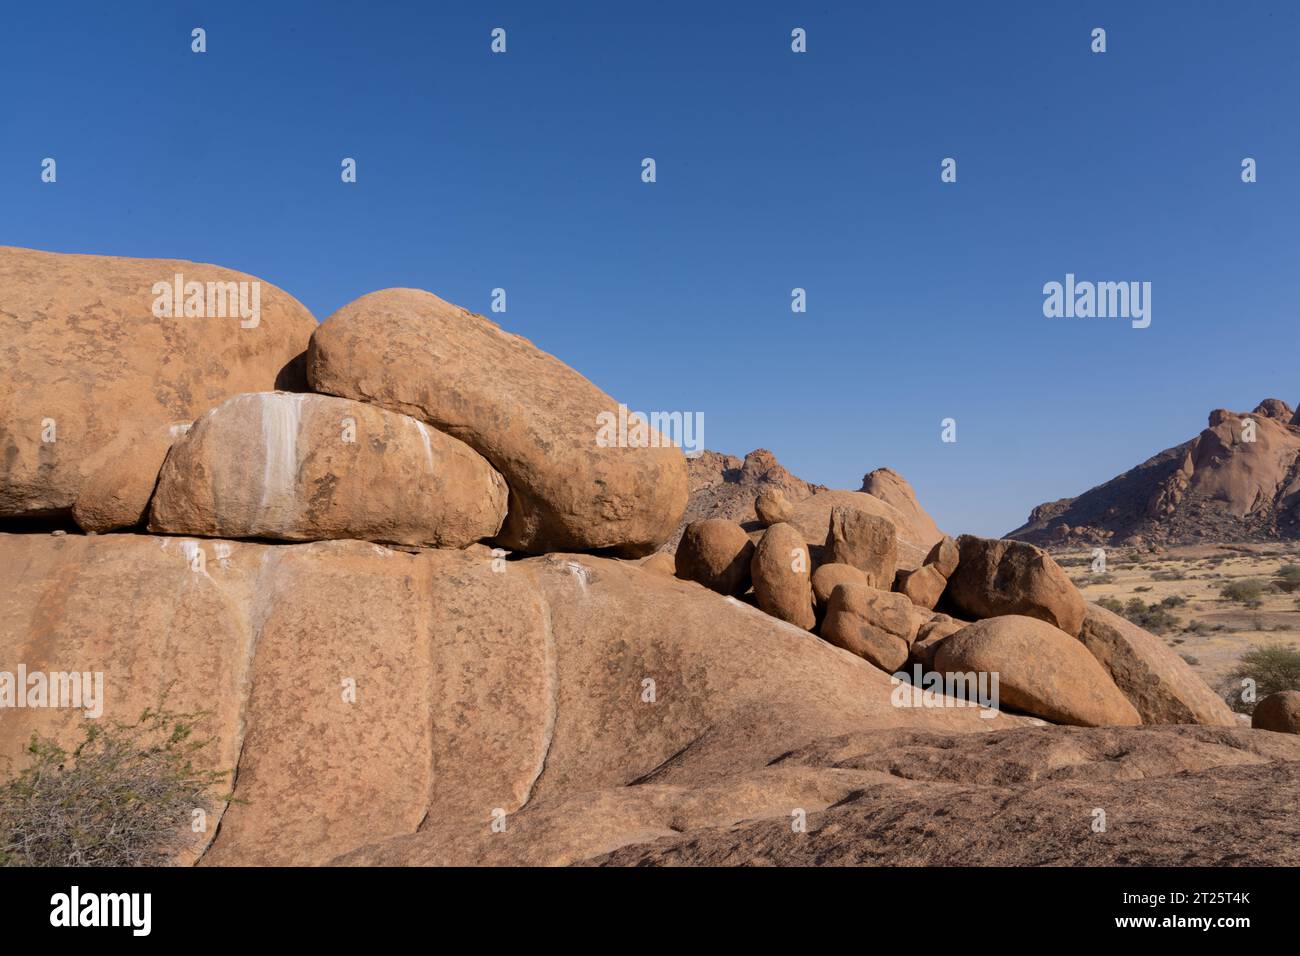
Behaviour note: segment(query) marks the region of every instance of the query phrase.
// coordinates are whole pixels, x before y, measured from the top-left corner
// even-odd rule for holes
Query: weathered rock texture
[[[283,545],[130,535],[68,536],[0,534],[0,562],[13,576],[0,596],[0,660],[48,670],[103,671],[106,685],[104,719],[133,720],[171,685],[170,707],[212,711],[210,766],[236,770],[234,802],[207,829],[217,835],[202,861],[223,864],[319,864],[365,844],[448,825],[487,833],[497,808],[511,815],[532,801],[681,774],[704,787],[743,767],[758,767],[820,736],[881,726],[979,732],[1021,724],[1019,718],[984,720],[965,709],[908,710],[892,706],[890,679],[862,661],[748,606],[626,562],[575,554],[497,563],[486,550],[402,552],[352,540]],[[67,709],[8,710],[0,724],[0,774],[17,771],[33,730],[73,745],[80,740],[84,717]]]
[[[964,616],[978,619],[1010,614],[1039,618],[1077,637],[1082,625],[1086,605],[1077,589],[1057,563],[1043,550],[1022,542],[962,535],[958,540],[961,560],[948,583],[947,598]]]
[[[759,607],[766,613],[801,628],[810,629],[815,625],[814,603],[811,581],[811,563],[806,542],[795,528],[787,523],[771,525],[764,533],[753,553],[751,571],[755,598]]]
[[[88,526],[97,529],[128,520],[139,501],[138,487],[152,486],[160,460],[140,446],[174,424],[185,425],[231,395],[255,390],[302,387],[301,355],[317,323],[294,297],[252,276],[216,266],[185,261],[60,254],[0,246],[0,457],[0,517],[67,514],[94,476],[93,499],[81,509]],[[257,283],[261,317],[254,327],[241,327],[236,286],[234,314],[221,318],[183,315],[184,301],[171,318],[155,316],[156,283],[172,284],[176,275],[228,292],[227,283]],[[139,473],[107,475],[104,470],[139,468]]]
[[[707,519],[689,524],[678,546],[675,565],[677,577],[697,582],[721,594],[741,596],[749,589],[754,546],[745,531],[737,523],[724,519]]]
[[[1259,729],[1292,734],[1300,734],[1300,691],[1291,690],[1278,692],[1268,696],[1257,704],[1252,714],[1251,727]]]
[[[1137,710],[1146,724],[1177,724],[1192,723],[1234,727],[1238,725],[1235,716],[1222,699],[1210,689],[1182,658],[1167,647],[1160,639],[1116,614],[1090,603],[1087,607],[1079,639],[1098,661]]]
[[[894,524],[888,519],[867,513],[852,507],[834,507],[830,512],[828,528],[820,560],[827,563],[849,564],[863,571],[870,586],[888,590],[893,585],[897,568],[897,534]]]
[[[911,604],[905,596],[860,584],[838,584],[832,591],[820,633],[825,640],[862,658],[887,672],[897,671],[907,660],[909,648],[917,633],[917,627],[911,614]]]
[[[603,422],[620,420],[618,403],[561,361],[480,316],[417,289],[389,289],[363,296],[330,316],[313,334],[307,361],[309,382],[314,390],[379,405],[422,420],[472,446],[504,476],[510,489],[509,513],[498,540],[503,548],[528,552],[611,549],[632,557],[652,552],[672,534],[687,503],[687,463],[682,451],[650,428],[643,447],[621,447],[622,436],[614,434],[611,442],[598,443]]]
[[[506,483],[487,461],[465,444],[407,416],[350,400],[320,395],[262,392],[237,396],[205,414],[170,450],[151,507],[149,529],[177,534],[304,540],[348,538],[413,545],[460,547],[498,533],[506,513]]]
[[[1300,818],[1293,812],[1294,792],[1300,784],[1300,739],[1236,730],[1198,727],[1116,728],[1029,727],[982,734],[950,734],[911,730],[876,730],[826,737],[783,754],[769,765],[738,764],[730,774],[699,780],[688,765],[669,766],[653,779],[632,787],[610,787],[538,800],[510,818],[506,833],[491,833],[483,824],[431,823],[422,832],[364,846],[333,861],[351,865],[795,865],[805,866],[1290,865],[1300,864]],[[792,833],[793,808],[807,813],[807,833]],[[1106,832],[1092,830],[1096,807],[1108,808]]]
[[[896,562],[898,568],[910,570],[920,566],[934,542],[912,526],[907,516],[879,498],[860,492],[832,490],[818,493],[796,504],[790,523],[798,528],[812,548],[815,560],[822,561],[821,552],[826,540],[832,511],[839,506],[889,520],[895,527],[897,544]]]

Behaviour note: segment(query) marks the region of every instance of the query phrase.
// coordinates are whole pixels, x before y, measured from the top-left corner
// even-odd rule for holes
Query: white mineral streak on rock
[[[263,454],[263,486],[258,518],[259,530],[270,532],[283,532],[294,527],[296,523],[296,502],[295,487],[299,463],[297,438],[301,422],[302,394],[276,393],[258,393],[249,397],[261,403],[261,423]]]
[[[431,439],[427,427],[424,422],[414,419],[410,419],[414,423],[420,434],[424,448],[426,461],[431,474],[434,469],[433,456],[431,444]]]

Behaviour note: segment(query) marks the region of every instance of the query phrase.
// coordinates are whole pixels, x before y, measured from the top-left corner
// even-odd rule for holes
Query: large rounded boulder
[[[1100,663],[1148,724],[1198,724],[1237,727],[1236,717],[1221,698],[1175,653],[1158,638],[1117,614],[1094,604],[1088,604],[1079,639]]]
[[[1255,729],[1260,729],[1283,733],[1300,734],[1300,691],[1290,690],[1273,693],[1257,704],[1252,714],[1251,726]]]
[[[364,296],[331,315],[313,335],[307,361],[308,378],[315,391],[372,403],[419,419],[473,447],[505,477],[510,489],[509,514],[497,542],[504,547],[527,552],[609,549],[628,557],[651,553],[673,533],[686,506],[689,486],[683,450],[567,365],[483,317],[415,289],[388,289]]]
[[[749,590],[751,579],[751,564],[754,546],[745,530],[737,523],[724,519],[716,518],[693,522],[687,526],[676,551],[675,572],[677,577],[694,581],[723,595],[741,596]]]
[[[945,638],[934,651],[934,669],[942,673],[997,673],[1000,701],[1008,707],[1057,723],[1083,726],[1140,725],[1141,716],[1090,652],[1069,634],[1038,619],[1019,615],[1005,615],[974,623]]]
[[[963,534],[957,541],[960,555],[957,567],[949,579],[946,596],[965,617],[980,619],[1004,615],[1021,615],[1036,618],[1059,628],[1072,636],[1078,636],[1084,620],[1085,602],[1064,571],[1048,553],[1031,544],[1004,539],[987,539]]]
[[[911,644],[917,634],[917,625],[911,614],[911,603],[905,596],[861,584],[846,583],[837,585],[831,593],[825,619],[820,632],[823,639],[868,661],[883,670],[893,673],[906,662]]]
[[[496,534],[504,519],[508,495],[504,481],[488,462],[465,444],[407,416],[349,400],[319,395],[266,392],[236,396],[204,415],[170,450],[151,507],[149,529],[176,534],[303,541],[348,538],[403,544],[458,548]]]
[[[97,531],[136,522],[143,512],[168,443],[158,440],[173,424],[182,427],[230,396],[245,391],[303,387],[302,355],[317,324],[307,309],[289,294],[255,277],[213,265],[174,260],[60,254],[0,246],[0,456],[0,517],[68,514],[93,478],[92,498],[83,508],[86,525]]]
[[[810,570],[810,559],[807,545],[799,531],[789,524],[779,522],[767,528],[754,551],[751,563],[751,571],[755,598],[760,610],[803,629],[811,629],[815,624],[814,604]]]

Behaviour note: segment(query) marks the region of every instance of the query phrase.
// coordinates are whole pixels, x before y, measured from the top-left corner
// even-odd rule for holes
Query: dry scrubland
[[[1172,547],[1152,553],[1128,549],[1108,551],[1106,573],[1092,573],[1092,550],[1062,552],[1055,555],[1087,600],[1102,603],[1108,598],[1124,604],[1129,617],[1131,602],[1139,599],[1146,606],[1144,627],[1158,634],[1169,646],[1179,652],[1205,681],[1217,690],[1251,646],[1292,646],[1300,651],[1300,586],[1288,591],[1278,572],[1288,565],[1300,565],[1300,542],[1272,542],[1228,545],[1195,545]],[[1256,599],[1248,601],[1223,597],[1224,587],[1254,581],[1265,584]]]

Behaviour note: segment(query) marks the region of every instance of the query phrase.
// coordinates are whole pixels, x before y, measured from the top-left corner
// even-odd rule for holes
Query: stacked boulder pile
[[[21,321],[7,343],[10,370],[0,394],[0,442],[7,459],[0,485],[0,517],[70,516],[83,531],[101,533],[138,527],[165,534],[295,541],[358,539],[407,546],[459,548],[481,541],[530,555],[573,549],[639,557],[656,549],[674,531],[688,496],[684,454],[651,431],[639,447],[604,447],[595,440],[600,413],[617,411],[617,403],[570,367],[486,319],[420,290],[392,289],[370,294],[342,308],[319,326],[302,306],[282,291],[237,272],[186,262],[70,256],[7,248],[0,251],[0,275],[14,316],[74,313],[68,322]],[[259,282],[261,307],[255,326],[242,328],[236,318],[180,317],[160,321],[150,308],[150,289],[175,274],[198,286]]]
[[[1237,852],[1215,828],[1223,814],[1168,790],[1180,773],[1187,791],[1235,787],[1269,800],[1300,780],[1295,700],[1259,708],[1261,730],[1231,727],[1233,716],[1157,638],[1083,601],[1052,559],[1031,545],[942,535],[898,474],[879,468],[854,492],[783,481],[771,455],[751,455],[732,487],[763,485],[740,509],[745,525],[721,516],[682,524],[692,483],[682,451],[655,434],[617,445],[599,440],[601,419],[619,404],[574,369],[489,320],[416,289],[367,294],[318,323],[294,297],[252,276],[208,264],[59,254],[0,247],[0,783],[21,768],[33,733],[75,747],[91,719],[131,722],[165,695],[172,711],[205,713],[203,767],[230,773],[230,789],[180,862],[205,864],[450,863],[573,863],[668,842],[769,823],[788,835],[791,809],[808,814],[809,843],[879,809],[1011,800],[1023,780],[1095,778],[1087,807],[1141,795],[1175,835],[1154,848],[1143,820],[1117,825],[1091,861],[1186,859],[1184,834],[1208,826],[1195,861]],[[905,667],[1000,671],[1002,710],[898,706],[892,673]],[[11,677],[21,671],[103,676],[101,708],[14,703]],[[1079,849],[1073,796],[1035,786],[1035,837],[1009,836],[1018,848],[1060,847],[1057,863]],[[918,849],[855,835],[857,858],[914,863]],[[1261,803],[1249,838],[1297,846]],[[210,307],[255,283],[257,310],[234,315]],[[735,845],[739,859],[796,860],[791,841],[774,851]],[[185,308],[157,308],[155,290],[175,283]],[[700,508],[736,505],[721,493]]]
[[[899,529],[888,518],[842,504],[830,508],[820,549],[811,547],[807,534],[788,521],[794,511],[764,492],[754,506],[767,527],[756,534],[722,518],[688,524],[677,550],[674,573],[728,597],[752,602],[759,609],[854,655],[901,680],[912,680],[918,672],[997,674],[1003,708],[1061,724],[1088,726],[1181,723],[1235,726],[1237,721],[1224,702],[1157,638],[1107,610],[1087,603],[1049,553],[1024,542],[941,535],[915,567],[899,560]]]

